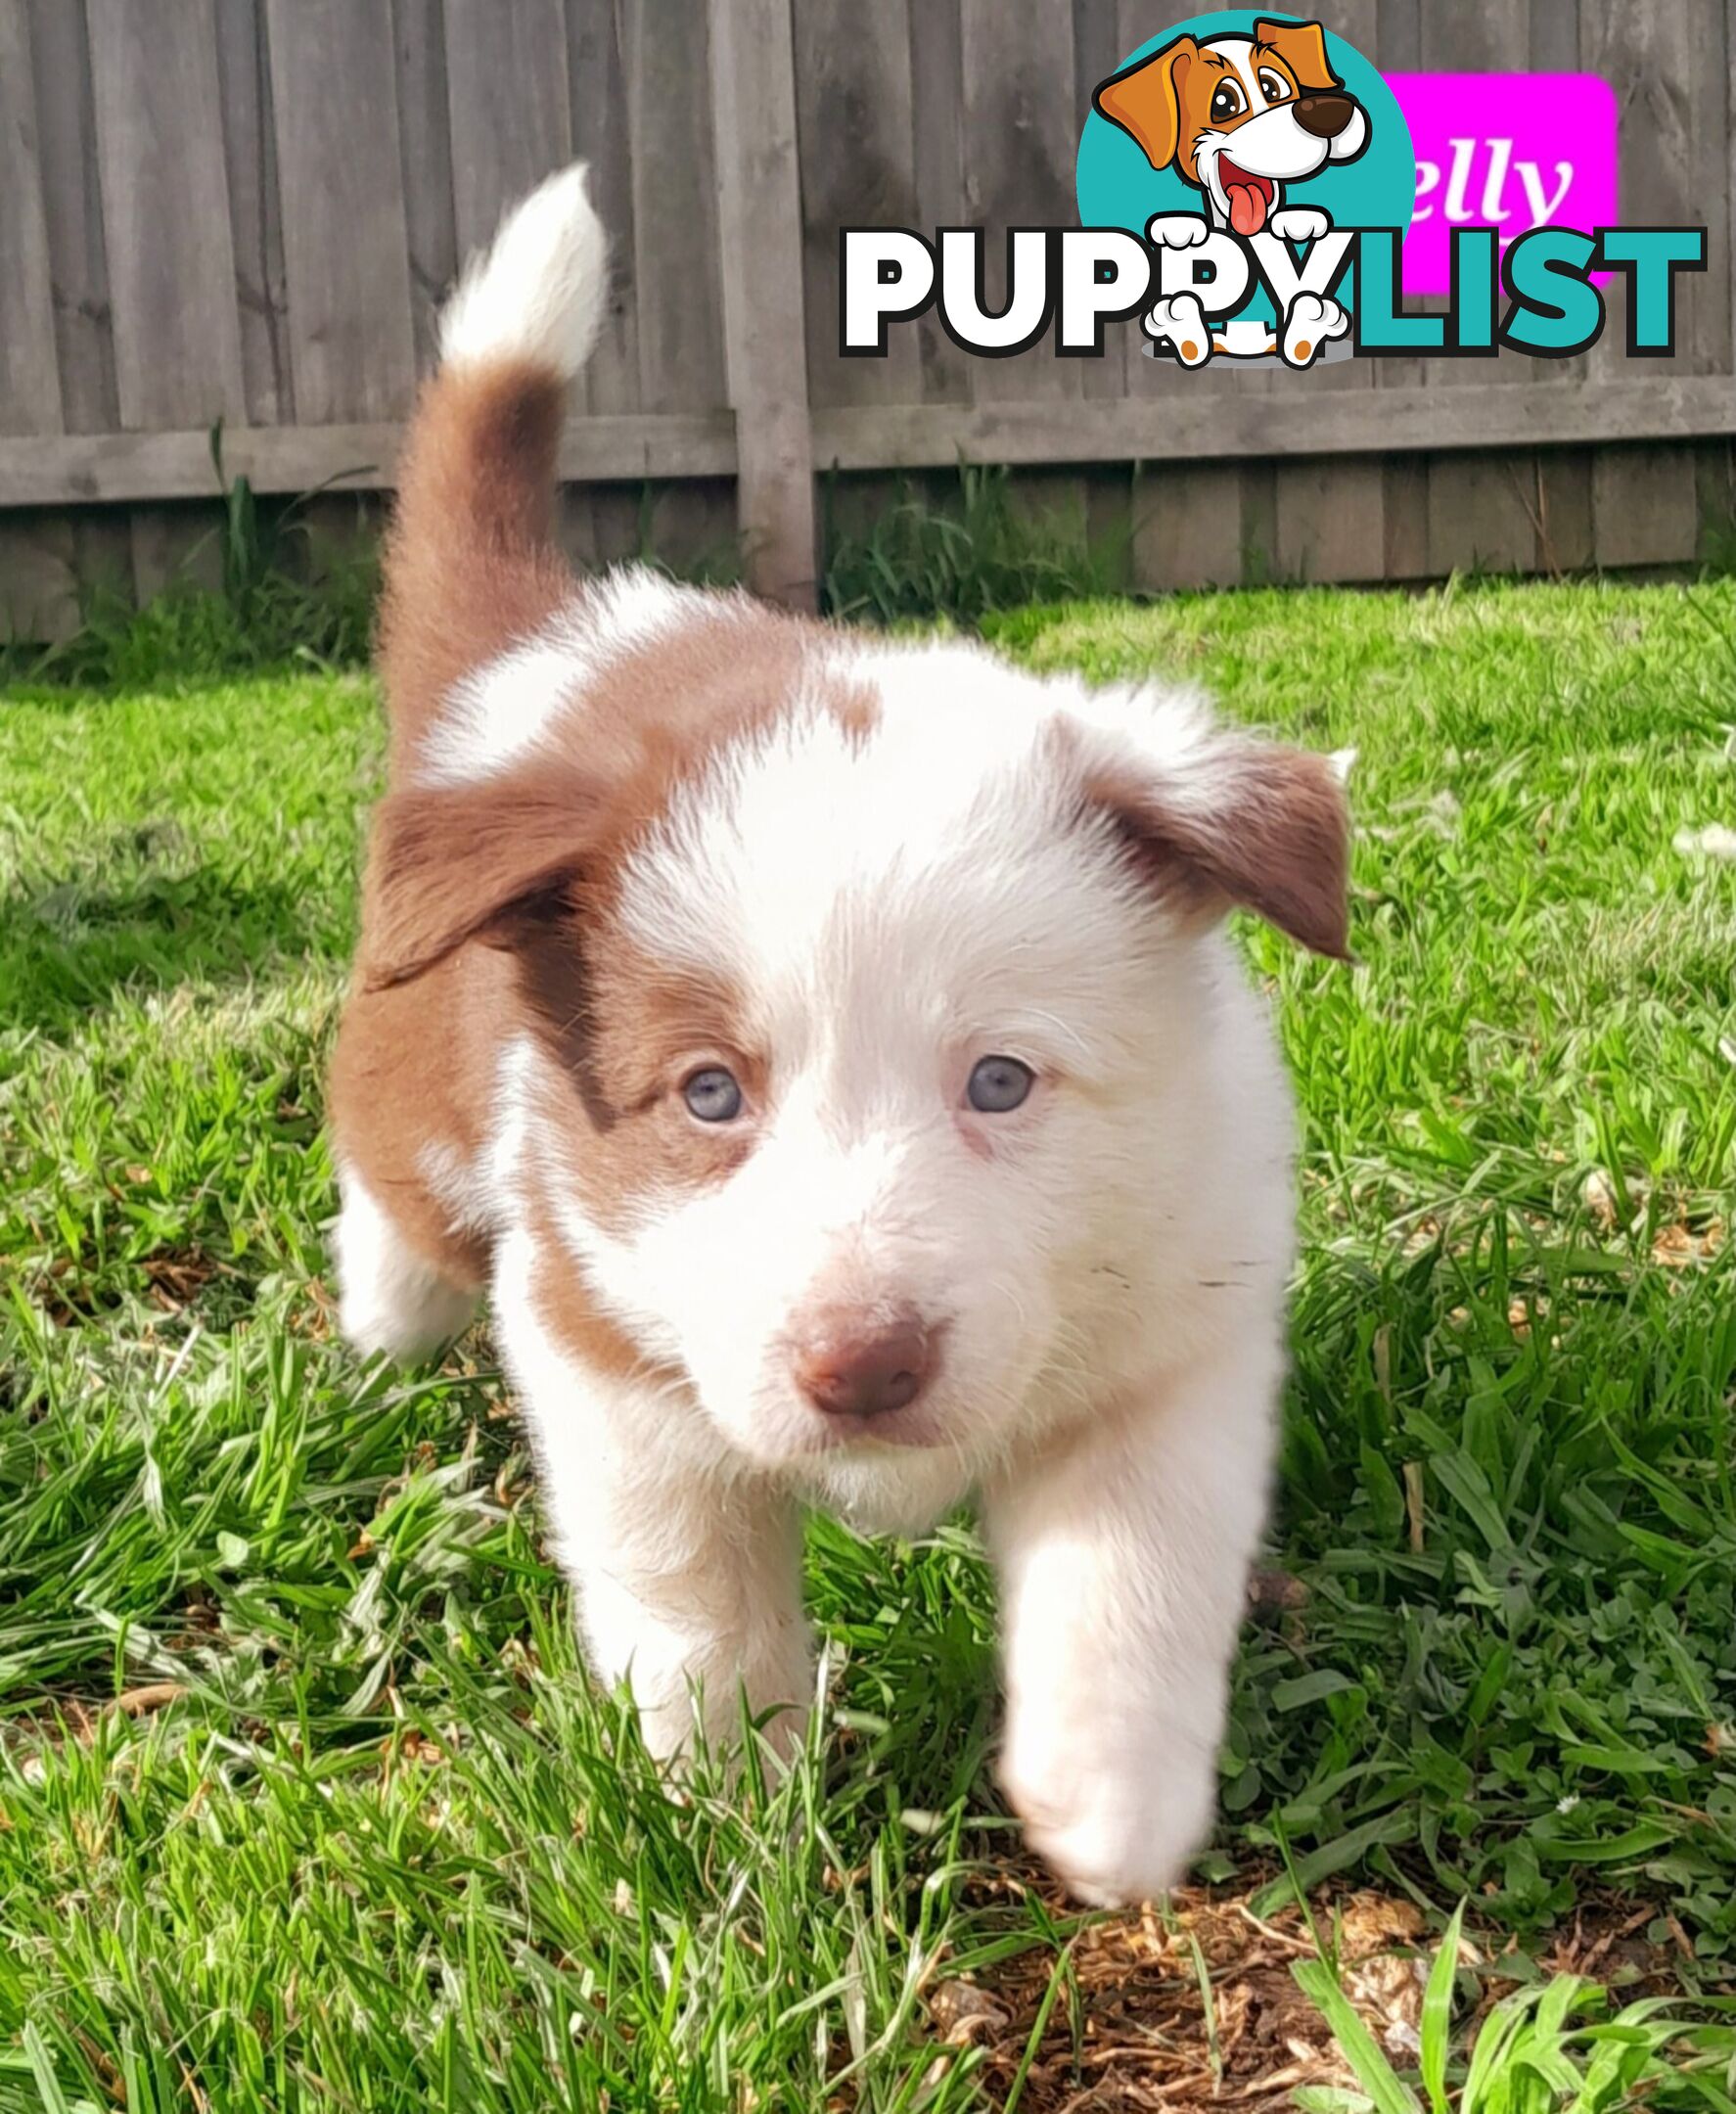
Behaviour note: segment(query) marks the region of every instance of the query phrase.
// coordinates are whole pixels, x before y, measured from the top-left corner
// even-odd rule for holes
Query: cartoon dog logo
[[[1311,242],[1331,229],[1330,216],[1315,207],[1285,207],[1284,186],[1361,156],[1371,136],[1367,113],[1346,90],[1329,63],[1322,24],[1260,20],[1249,34],[1221,34],[1202,43],[1188,33],[1100,83],[1092,99],[1097,112],[1134,138],[1154,169],[1171,168],[1204,195],[1204,214],[1156,214],[1146,230],[1151,241],[1181,249],[1203,244],[1213,230],[1249,238],[1267,230],[1290,243]],[[1183,293],[1159,301],[1145,324],[1149,335],[1170,343],[1184,365],[1201,365],[1214,350],[1241,353],[1279,350],[1290,365],[1306,366],[1327,340],[1346,334],[1350,318],[1335,299],[1302,291],[1293,299],[1277,332],[1260,331],[1265,343],[1256,345],[1233,323],[1214,338],[1197,295]]]

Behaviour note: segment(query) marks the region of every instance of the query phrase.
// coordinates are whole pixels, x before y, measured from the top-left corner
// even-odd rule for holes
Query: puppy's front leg
[[[1149,1899],[1179,1880],[1211,1827],[1229,1669],[1244,1605],[1247,1573],[1264,1516],[1280,1361],[1276,1342],[1224,1354],[1146,1402],[1088,1426],[1068,1445],[984,1494],[985,1527],[1002,1575],[1008,1716],[1001,1777],[1033,1844],[1079,1898],[1108,1905]]]
[[[694,1476],[639,1476],[632,1462],[617,1458],[591,1461],[588,1491],[555,1497],[561,1543],[577,1589],[580,1620],[592,1666],[605,1684],[630,1681],[648,1747],[662,1757],[677,1755],[691,1740],[697,1689],[707,1737],[714,1741],[738,1734],[741,1692],[754,1712],[785,1705],[769,1730],[784,1748],[798,1738],[811,1685],[808,1637],[799,1603],[799,1525],[793,1505],[766,1486]]]
[[[648,1378],[613,1374],[574,1355],[536,1298],[534,1248],[521,1235],[503,1244],[493,1288],[497,1334],[536,1441],[543,1515],[577,1597],[580,1627],[594,1672],[607,1686],[629,1680],[651,1751],[671,1758],[691,1742],[697,1689],[708,1739],[735,1736],[743,1689],[754,1712],[788,1705],[771,1726],[771,1737],[786,1747],[798,1737],[811,1687],[809,1641],[799,1598],[800,1531],[796,1506],[769,1479],[728,1466],[698,1421],[698,1412]]]

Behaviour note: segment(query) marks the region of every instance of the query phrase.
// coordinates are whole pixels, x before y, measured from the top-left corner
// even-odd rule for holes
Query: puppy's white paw
[[[1286,242],[1299,243],[1311,242],[1326,234],[1331,228],[1330,216],[1320,208],[1308,207],[1287,207],[1272,214],[1269,223],[1271,230]]]
[[[1286,314],[1280,348],[1284,361],[1296,369],[1305,368],[1319,356],[1326,343],[1345,335],[1349,330],[1349,317],[1341,304],[1329,297],[1323,297],[1304,291],[1296,295]]]
[[[1178,250],[1204,245],[1210,232],[1209,224],[1205,216],[1193,214],[1156,214],[1147,223],[1147,239],[1153,244]]]
[[[1025,1825],[1026,1838],[1076,1899],[1098,1907],[1122,1907],[1156,1899],[1185,1878],[1190,1861],[1209,1837],[1215,1813],[1215,1759],[1195,1745],[1122,1753],[1112,1761],[1069,1753],[1063,1745],[1028,1765],[1011,1753],[1002,1767],[1002,1785]]]
[[[1168,341],[1183,365],[1193,368],[1202,365],[1211,355],[1211,340],[1203,305],[1196,295],[1182,294],[1157,301],[1143,323],[1146,333],[1156,341]]]

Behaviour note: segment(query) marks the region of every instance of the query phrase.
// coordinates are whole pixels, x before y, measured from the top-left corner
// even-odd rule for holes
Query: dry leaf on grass
[[[1709,1261],[1718,1253],[1724,1243],[1725,1227],[1721,1220],[1713,1219],[1697,1232],[1686,1224],[1676,1223],[1661,1228],[1654,1239],[1651,1253],[1654,1264],[1670,1268],[1685,1268]]]

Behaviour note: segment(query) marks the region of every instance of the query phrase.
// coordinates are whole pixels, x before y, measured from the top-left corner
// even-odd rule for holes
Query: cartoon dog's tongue
[[[1251,237],[1260,231],[1266,217],[1266,194],[1263,188],[1248,181],[1236,181],[1226,186],[1232,228],[1240,237]]]

